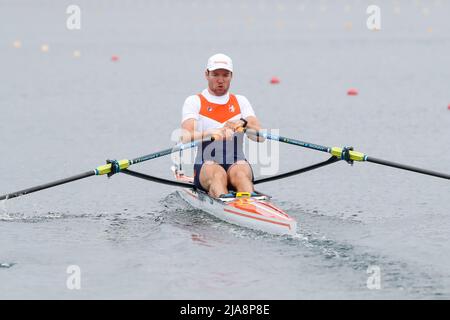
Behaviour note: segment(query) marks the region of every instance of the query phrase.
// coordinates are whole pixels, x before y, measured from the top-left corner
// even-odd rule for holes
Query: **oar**
[[[195,147],[204,142],[208,142],[214,140],[213,136],[202,140],[196,140],[188,143],[176,145],[172,148],[167,149],[146,155],[130,160],[125,159],[118,161],[114,160],[110,161],[105,165],[100,166],[95,169],[73,176],[37,186],[0,196],[0,200],[10,199],[28,194],[53,187],[64,184],[96,175],[106,175],[110,176],[123,170],[124,170],[132,165],[157,158],[171,154],[178,151]]]
[[[415,172],[418,173],[450,180],[450,174],[442,173],[426,169],[411,166],[367,156],[363,153],[355,151],[350,147],[346,147],[342,148],[338,147],[328,147],[281,136],[269,134],[269,133],[248,129],[244,131],[251,135],[285,143],[302,147],[314,150],[328,153],[342,160],[345,160],[350,163],[353,163],[353,161],[370,162],[382,165]]]

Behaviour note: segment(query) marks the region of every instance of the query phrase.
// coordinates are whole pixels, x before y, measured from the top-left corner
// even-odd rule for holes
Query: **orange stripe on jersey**
[[[199,114],[205,117],[209,118],[218,122],[223,123],[240,114],[241,113],[239,104],[235,95],[231,94],[229,95],[230,97],[226,104],[217,104],[209,102],[202,94],[198,94],[199,98],[200,96],[201,105]]]

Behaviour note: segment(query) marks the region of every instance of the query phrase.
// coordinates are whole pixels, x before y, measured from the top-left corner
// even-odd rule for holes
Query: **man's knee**
[[[229,177],[232,184],[235,184],[244,181],[251,180],[246,169],[244,168],[240,169],[233,170],[232,172],[231,172]]]
[[[212,179],[215,180],[226,181],[227,179],[227,175],[225,171],[223,170],[215,170],[212,174]]]
[[[216,164],[209,164],[204,166],[205,168],[205,172],[204,170],[202,180],[207,181],[209,185],[210,184],[217,181],[225,181],[225,183],[227,179],[227,175],[225,171],[221,167]]]

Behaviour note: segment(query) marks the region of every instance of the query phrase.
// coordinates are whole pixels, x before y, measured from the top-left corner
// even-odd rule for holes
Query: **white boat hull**
[[[233,224],[278,235],[295,235],[297,226],[296,221],[280,209],[276,207],[269,201],[267,196],[248,197],[225,199],[216,199],[209,196],[204,192],[186,188],[181,188],[178,193],[182,199],[183,199],[193,207],[208,213],[220,219]]]

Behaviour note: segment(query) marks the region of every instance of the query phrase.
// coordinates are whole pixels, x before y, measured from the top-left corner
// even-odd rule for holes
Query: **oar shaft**
[[[10,199],[35,192],[53,187],[71,182],[95,175],[102,175],[111,173],[112,169],[112,165],[110,163],[100,166],[93,170],[70,177],[45,184],[33,187],[15,192],[0,196],[0,200]],[[128,159],[118,161],[121,170],[125,170],[130,166],[134,164],[168,155],[177,151],[191,148],[195,147],[204,142],[212,141],[214,139],[211,137],[202,140],[198,140],[183,144],[180,144],[172,148],[164,150],[147,155],[131,160],[126,160]]]
[[[201,140],[197,140],[187,143],[179,145],[177,145],[174,147],[150,154],[136,158],[130,161],[130,165],[136,164],[139,163],[164,156],[183,150],[193,148],[205,142],[213,141],[213,137],[209,137],[209,138]]]
[[[174,153],[183,150],[189,149],[197,146],[202,143],[212,141],[213,139],[211,136],[206,139],[200,140],[196,140],[188,143],[182,144],[177,145],[171,148],[156,152],[146,155],[130,160],[125,159],[118,161],[119,167],[120,165],[120,170],[124,170],[135,164],[154,159]],[[101,166],[100,166],[95,169],[96,175],[102,175],[111,173],[112,169],[112,164],[106,164]]]
[[[87,172],[70,177],[63,179],[58,180],[50,183],[44,184],[26,189],[22,190],[12,193],[0,196],[0,200],[10,199],[18,197],[24,195],[39,191],[53,187],[71,182],[85,178],[95,175],[95,170],[92,170]]]
[[[418,173],[432,176],[446,179],[450,179],[450,174],[442,173],[434,171],[397,163],[368,156],[363,153],[356,151],[352,150],[348,150],[348,161],[359,161],[363,162],[365,161],[396,168],[410,171]],[[342,159],[346,159],[344,156],[345,149],[337,147],[328,147],[310,143],[298,140],[275,135],[272,135],[268,133],[255,131],[255,130],[248,129],[244,131],[251,135],[264,137],[268,139],[302,147],[315,150],[329,153],[335,157]]]
[[[251,129],[247,129],[245,132],[250,135],[263,137],[267,139],[281,142],[306,148],[324,152],[330,153],[331,149],[331,148],[324,146],[311,143],[298,140],[281,136],[275,135],[269,134],[271,133],[259,132]]]
[[[382,165],[396,168],[414,172],[428,175],[446,179],[450,179],[450,175],[448,174],[438,172],[430,170],[420,168],[408,165],[401,164],[394,162],[376,158],[367,156],[365,160],[365,161],[374,163]]]

